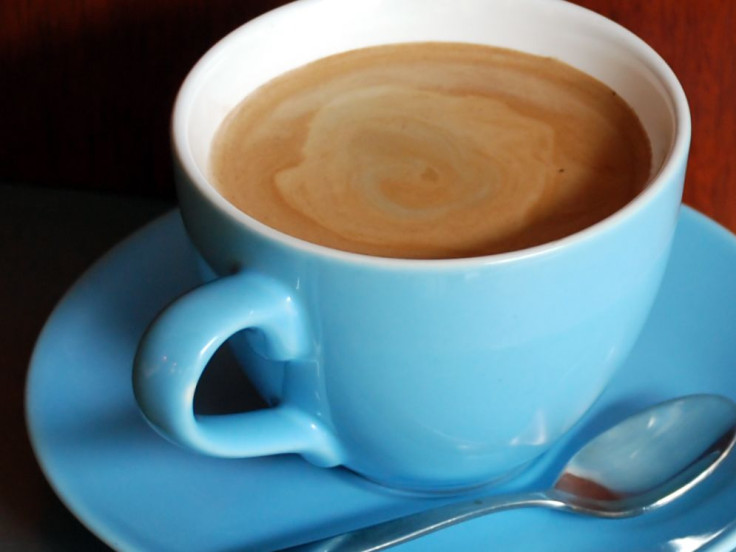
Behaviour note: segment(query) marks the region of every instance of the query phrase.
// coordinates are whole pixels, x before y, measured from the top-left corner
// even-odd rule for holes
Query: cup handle
[[[305,318],[296,302],[285,287],[271,278],[250,272],[246,272],[224,277],[196,288],[175,301],[161,312],[144,334],[136,355],[133,372],[133,388],[136,399],[148,422],[160,433],[174,442],[210,455],[225,457],[251,457],[287,453],[298,453],[319,466],[333,466],[340,463],[338,448],[333,435],[321,422],[287,403],[257,411],[222,415],[195,416],[193,403],[195,388],[208,362],[220,345],[236,332],[248,328],[257,328],[265,334],[271,359],[286,361],[299,358],[306,352],[309,342],[305,326]]]

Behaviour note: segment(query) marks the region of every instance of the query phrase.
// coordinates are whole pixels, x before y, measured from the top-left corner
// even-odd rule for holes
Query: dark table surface
[[[0,433],[3,437],[2,469],[0,473],[0,550],[39,551],[94,551],[107,549],[70,514],[53,492],[43,476],[30,447],[24,420],[24,388],[29,360],[36,339],[46,319],[67,288],[102,254],[132,231],[174,206],[162,200],[132,198],[108,194],[42,189],[0,184],[0,258],[3,262],[0,280],[0,328],[4,365],[0,373],[3,412],[0,418]]]

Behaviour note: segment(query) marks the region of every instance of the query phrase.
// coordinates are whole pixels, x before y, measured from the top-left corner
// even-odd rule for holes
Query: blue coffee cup
[[[227,457],[250,457],[294,453],[319,466],[344,466],[383,485],[425,491],[458,490],[507,477],[543,453],[581,418],[600,395],[633,346],[646,319],[664,273],[681,200],[690,136],[689,112],[682,88],[664,61],[641,40],[607,19],[572,4],[547,0],[299,0],[245,24],[218,43],[195,66],[180,89],[173,116],[173,135],[181,212],[188,233],[203,262],[203,285],[175,301],[155,319],[140,343],[133,374],[134,389],[140,408],[153,427],[172,441],[206,454]],[[491,44],[558,58],[607,83],[630,104],[641,120],[652,144],[653,174],[645,190],[621,210],[587,229],[548,244],[492,256],[443,260],[388,259],[339,251],[293,238],[254,220],[226,201],[212,186],[207,171],[210,142],[222,119],[249,91],[289,69],[330,54],[375,44],[441,40]],[[211,416],[195,415],[193,393],[210,357],[226,340],[269,407],[253,412]]]

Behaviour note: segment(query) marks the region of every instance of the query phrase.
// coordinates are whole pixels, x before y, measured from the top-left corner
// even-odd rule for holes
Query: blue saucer
[[[55,309],[40,337],[32,360],[27,387],[27,420],[32,443],[47,478],[71,511],[95,534],[116,549],[161,551],[212,550],[266,550],[282,547],[423,508],[446,499],[403,495],[371,484],[343,469],[317,469],[295,456],[232,460],[204,457],[169,444],[150,429],[137,410],[131,387],[131,366],[137,342],[148,322],[164,304],[196,284],[194,260],[177,212],[151,223],[110,252],[82,277]],[[523,476],[492,492],[508,491],[549,483],[568,455],[588,437],[644,406],[681,394],[712,391],[736,398],[736,238],[705,217],[685,207],[681,214],[671,262],[653,313],[633,354],[605,394],[570,435]],[[544,551],[639,550],[681,551],[698,549],[731,550],[736,548],[736,457],[729,459],[708,481],[677,503],[642,517],[623,520],[599,520],[537,509],[510,511],[472,521],[405,545],[400,550],[524,550]]]

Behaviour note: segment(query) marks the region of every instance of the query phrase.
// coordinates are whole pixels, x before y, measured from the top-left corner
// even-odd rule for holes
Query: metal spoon
[[[488,496],[442,506],[329,538],[288,549],[292,551],[329,552],[333,551],[362,552],[383,550],[458,523],[502,510],[530,506],[539,506],[608,518],[620,518],[642,514],[672,502],[710,475],[732,449],[736,440],[736,404],[723,396],[700,394],[666,401],[634,415],[594,438],[572,457],[549,490],[509,495]]]

